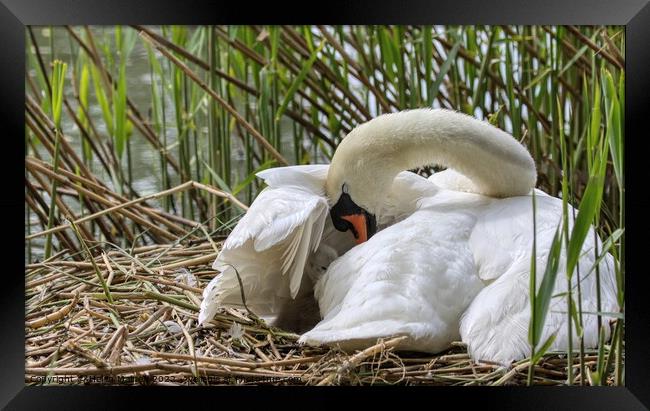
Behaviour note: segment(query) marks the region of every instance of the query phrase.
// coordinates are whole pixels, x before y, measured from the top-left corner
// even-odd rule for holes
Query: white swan
[[[220,306],[243,306],[242,293],[248,308],[273,325],[298,332],[309,330],[321,319],[318,307],[313,295],[313,285],[335,259],[355,246],[355,240],[350,234],[335,230],[330,218],[325,186],[329,165],[304,165],[269,169],[256,174],[269,185],[260,193],[224,243],[219,255],[212,266],[220,272],[205,288],[199,314],[199,324],[212,318]],[[380,229],[401,220],[416,210],[416,200],[423,190],[433,185],[422,177],[410,172],[402,172],[393,182],[377,220]],[[243,294],[239,283],[240,279],[243,286]]]
[[[341,229],[348,228],[360,236],[373,231],[371,216],[382,209],[382,190],[399,171],[437,163],[453,169],[430,178],[436,190],[418,201],[417,211],[402,221],[387,228],[334,261],[315,286],[315,294],[324,320],[301,337],[300,342],[314,344],[338,344],[345,348],[361,348],[375,342],[378,337],[405,335],[409,337],[399,348],[432,352],[441,351],[459,337],[466,343],[473,359],[509,363],[530,353],[527,336],[530,315],[529,276],[533,234],[531,193],[536,177],[534,163],[527,151],[508,134],[486,123],[453,111],[420,109],[381,116],[354,129],[338,147],[330,167],[326,187],[335,226]],[[537,268],[543,274],[553,234],[561,218],[562,201],[537,190]],[[582,308],[584,312],[596,312],[596,276],[587,274],[594,264],[592,232],[584,243],[580,261],[581,273]],[[542,338],[543,342],[551,333],[558,333],[551,349],[567,349],[566,297],[552,300]],[[612,257],[608,256],[600,262],[603,311],[617,311],[616,288]],[[596,315],[584,315],[584,340],[587,347],[597,346],[598,333]],[[556,294],[566,291],[566,278],[560,268],[555,287]],[[575,348],[579,341],[576,335],[573,340]]]
[[[274,179],[270,171],[265,177],[278,197],[287,200],[279,207],[261,194],[246,215],[229,238],[214,266],[225,270],[205,290],[200,317],[201,323],[212,316],[218,304],[241,302],[235,271],[219,264],[236,262],[247,273],[244,287],[249,305],[254,303],[272,313],[298,311],[301,292],[309,302],[312,284],[322,320],[299,340],[309,344],[339,344],[344,348],[360,348],[376,342],[376,338],[402,334],[409,337],[399,348],[438,353],[459,337],[466,342],[473,359],[508,363],[528,354],[527,329],[530,314],[528,284],[532,239],[532,205],[529,195],[536,179],[534,164],[528,152],[506,133],[474,118],[446,110],[420,109],[380,116],[354,129],[339,146],[329,168],[321,166],[308,183],[301,178]],[[561,215],[561,201],[537,191],[537,263],[539,272],[543,272],[552,237]],[[596,311],[594,275],[586,274],[593,263],[593,235],[588,235],[580,262],[583,312]],[[542,338],[558,332],[552,349],[566,349],[566,298],[553,300]],[[610,256],[601,261],[602,311],[617,311],[613,263]],[[451,168],[426,180],[400,171],[437,163]],[[257,203],[261,213],[299,215],[290,224],[279,225],[269,217],[258,225],[252,217]],[[597,345],[596,316],[585,315],[585,346]],[[342,237],[333,228],[352,231],[359,245],[352,248],[352,236]],[[566,291],[566,280],[560,271],[555,292]],[[300,204],[302,196],[319,199],[312,208]],[[302,173],[295,167],[284,176]],[[276,190],[289,190],[294,194],[289,201],[286,193]],[[321,224],[326,233],[318,244]],[[332,219],[323,219],[328,205]],[[313,267],[328,267],[324,274]],[[325,196],[322,184],[326,172]]]

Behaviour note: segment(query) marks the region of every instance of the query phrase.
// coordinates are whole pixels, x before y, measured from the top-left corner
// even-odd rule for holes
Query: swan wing
[[[482,192],[474,182],[464,175],[453,169],[449,168],[435,173],[430,176],[427,180],[433,183],[438,187],[447,190],[479,194]],[[548,194],[538,189],[534,189],[537,196],[541,196],[548,197]]]
[[[324,196],[325,186],[324,186],[327,175],[330,166],[326,164],[315,164],[313,165],[305,165],[281,167],[267,169],[259,172],[255,175],[264,180],[267,185],[271,187],[279,187],[294,186],[313,193],[313,194]]]
[[[474,360],[488,360],[507,364],[527,356],[530,352],[528,341],[528,329],[530,321],[530,308],[529,285],[533,235],[532,210],[532,200],[528,195],[496,201],[480,214],[469,241],[480,278],[485,282],[486,286],[476,297],[463,315],[460,326],[461,336]],[[537,287],[541,283],[546,266],[551,243],[562,214],[562,201],[544,194],[537,198],[536,233],[536,259]],[[566,292],[565,257],[562,253],[554,293],[559,297],[552,298],[541,341],[545,341],[551,334],[557,334],[551,350],[566,350],[568,345]],[[594,240],[593,228],[583,245],[578,272],[574,273],[572,287],[577,303],[577,280],[580,276],[582,312],[596,312],[598,291],[595,272],[594,245],[598,241],[598,249],[602,248],[599,239]],[[618,311],[613,259],[608,255],[598,265],[601,284],[601,310],[607,312]],[[585,314],[583,318],[585,347],[596,347],[598,342],[597,315]],[[580,340],[574,332],[573,343],[575,349]]]
[[[309,166],[307,170],[301,170],[299,165],[279,172],[268,170],[260,174],[270,185],[261,192],[226,240],[212,267],[220,272],[208,285],[204,291],[199,318],[201,323],[213,317],[219,307],[223,305],[243,305],[242,293],[247,306],[261,316],[271,316],[277,313],[283,305],[311,287],[311,281],[303,281],[303,275],[308,258],[318,248],[328,214],[328,206],[325,197],[321,195],[315,180],[321,179],[321,185],[324,184],[324,175],[320,166],[320,178],[318,167]]]
[[[393,181],[389,190],[385,193],[379,213],[376,217],[379,229],[390,226],[403,220],[411,215],[420,208],[421,200],[431,197],[437,194],[439,190],[437,186],[425,178],[415,173],[408,171],[403,171],[398,174]]]
[[[429,177],[428,180],[441,188],[449,190],[473,193],[479,193],[480,191],[472,181],[462,174],[450,168],[437,172],[436,172]]]
[[[532,196],[518,196],[509,198],[496,200],[481,208],[475,225],[469,239],[469,244],[474,254],[481,279],[487,282],[494,280],[509,270],[512,265],[519,261],[528,259],[529,265],[532,250],[533,234],[532,205]],[[537,241],[540,246],[548,249],[562,214],[562,202],[536,189],[537,201],[536,223],[537,227]]]

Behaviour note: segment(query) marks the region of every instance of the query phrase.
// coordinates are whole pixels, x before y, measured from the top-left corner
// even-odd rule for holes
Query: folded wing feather
[[[242,290],[247,307],[263,317],[272,317],[287,303],[301,294],[311,292],[311,279],[303,277],[308,258],[318,248],[328,212],[327,201],[322,194],[327,165],[287,167],[267,170],[259,174],[269,185],[259,195],[224,243],[223,248],[212,267],[220,272],[208,285],[204,291],[198,322],[203,323],[213,317],[221,305],[242,305]],[[243,289],[239,284],[240,279]]]

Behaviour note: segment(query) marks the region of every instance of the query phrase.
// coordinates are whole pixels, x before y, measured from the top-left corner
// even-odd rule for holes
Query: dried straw
[[[115,384],[210,385],[220,384],[323,385],[411,384],[428,385],[508,385],[526,384],[528,361],[516,363],[508,370],[496,364],[472,364],[463,343],[454,343],[450,349],[437,355],[394,351],[402,337],[384,340],[361,352],[346,353],[337,348],[300,346],[297,342],[298,335],[269,327],[253,314],[241,309],[224,308],[204,327],[197,326],[197,318],[202,289],[217,273],[209,267],[215,253],[213,242],[206,240],[190,244],[155,245],[136,248],[129,252],[110,246],[94,257],[94,264],[89,261],[74,261],[69,255],[60,253],[47,261],[26,266],[26,320],[25,381],[29,384]],[[566,382],[566,360],[560,360],[557,354],[549,354],[535,369],[535,384],[558,385]],[[108,301],[95,267],[109,289],[113,304]],[[595,354],[589,351],[583,360],[593,369]],[[242,335],[232,331],[236,323],[242,329]]]

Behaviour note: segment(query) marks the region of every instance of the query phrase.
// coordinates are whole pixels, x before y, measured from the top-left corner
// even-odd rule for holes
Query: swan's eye
[[[348,185],[345,183],[343,183],[342,188],[342,192],[346,194],[348,194]]]

